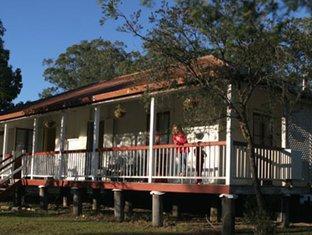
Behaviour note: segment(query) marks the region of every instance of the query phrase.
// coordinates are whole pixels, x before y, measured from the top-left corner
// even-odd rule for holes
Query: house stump
[[[178,202],[176,202],[172,204],[172,210],[171,212],[173,217],[178,218],[180,217],[180,206]]]
[[[61,187],[63,188],[60,188],[60,194],[62,205],[65,209],[66,208],[69,206],[68,198],[70,191],[69,193],[69,188],[65,187]]]
[[[158,227],[163,226],[163,203],[162,198],[164,194],[163,192],[155,191],[151,191],[150,193],[152,196],[152,224],[154,227]]]
[[[227,235],[234,234],[235,232],[235,200],[237,197],[237,195],[227,194],[221,194],[220,197],[222,201],[222,223],[221,234]]]
[[[77,187],[72,187],[71,190],[72,188],[73,198],[73,214],[74,216],[78,216],[81,215],[82,211],[82,206],[81,193],[79,188]]]
[[[99,200],[100,196],[100,189],[96,188],[93,188],[92,191],[92,209],[94,212],[98,212],[99,210],[100,204]]]
[[[118,222],[122,222],[124,219],[124,204],[125,206],[123,191],[119,189],[113,189],[114,195],[114,216],[116,221]]]
[[[48,208],[48,191],[46,186],[45,185],[41,185],[40,187],[39,185],[39,196],[40,208],[43,210],[47,210]]]

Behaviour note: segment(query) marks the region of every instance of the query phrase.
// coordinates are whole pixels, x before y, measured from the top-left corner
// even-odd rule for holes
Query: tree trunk
[[[253,140],[251,136],[250,129],[248,128],[246,123],[242,122],[240,124],[241,130],[246,141],[247,142],[246,151],[247,158],[249,158],[250,163],[249,167],[252,174],[252,177],[255,194],[258,208],[260,213],[265,213],[265,205],[264,198],[262,194],[260,186],[260,182],[257,174],[258,170],[256,163],[255,149]]]
[[[252,174],[253,184],[255,192],[256,199],[258,207],[260,213],[265,212],[265,205],[263,196],[261,190],[260,186],[260,182],[257,175],[258,169],[256,163],[255,154],[255,150],[254,145],[252,142],[248,142],[247,140],[246,152],[248,159],[249,157],[250,163],[250,170]]]

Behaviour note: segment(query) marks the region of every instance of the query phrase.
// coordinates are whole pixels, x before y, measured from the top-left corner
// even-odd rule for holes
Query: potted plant
[[[51,128],[55,127],[56,124],[55,121],[46,121],[44,124],[45,127],[47,128]]]
[[[197,99],[193,98],[186,98],[183,102],[183,106],[185,110],[188,110],[196,107],[197,106],[199,101]]]
[[[118,119],[122,118],[126,113],[126,110],[122,107],[120,106],[122,105],[117,105],[114,111],[114,116]]]

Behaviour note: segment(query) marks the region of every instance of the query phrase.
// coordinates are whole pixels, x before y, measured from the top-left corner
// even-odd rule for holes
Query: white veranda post
[[[95,108],[94,106],[94,113],[93,132],[93,137],[92,156],[92,164],[91,162],[92,170],[92,175],[94,179],[96,177],[99,164],[99,155],[97,151],[97,150],[99,143],[99,133],[100,115],[100,107],[96,106]]]
[[[152,183],[152,179],[153,161],[153,148],[154,140],[155,122],[155,99],[156,98],[152,97],[150,103],[150,118],[149,137],[149,146],[148,165],[148,183]]]
[[[61,112],[61,116],[60,131],[60,137],[59,135],[60,143],[60,150],[59,167],[59,176],[62,177],[65,172],[64,173],[65,167],[65,159],[64,153],[65,147],[65,143],[66,125],[66,114],[65,112]]]
[[[33,129],[32,144],[32,148],[31,163],[31,167],[30,171],[31,179],[33,179],[34,171],[34,159],[35,155],[34,157],[36,151],[37,141],[38,125],[38,118],[34,118],[33,123]]]
[[[9,127],[7,123],[5,124],[4,125],[4,129],[3,142],[2,157],[4,160],[6,153],[7,155],[8,147],[8,131]],[[3,177],[2,175],[1,178]]]
[[[8,145],[8,131],[9,127],[7,122],[5,125],[4,123],[4,130],[3,143],[3,147],[2,151],[3,149],[2,156],[4,160],[6,153],[7,155]]]
[[[233,145],[232,132],[232,109],[228,103],[227,108],[226,128],[226,185],[230,185],[232,182],[232,178],[234,163]],[[232,84],[229,84],[227,90],[227,98],[229,103],[231,103],[233,98],[232,89]]]
[[[287,119],[284,115],[281,119],[281,146],[282,148],[286,148],[287,146]]]
[[[283,111],[283,115],[281,119],[281,147],[284,148],[288,148],[288,117],[288,105],[286,104],[284,104]]]

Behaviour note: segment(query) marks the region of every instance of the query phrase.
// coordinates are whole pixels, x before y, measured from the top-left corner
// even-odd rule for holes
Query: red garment
[[[172,140],[174,144],[179,145],[183,145],[188,143],[186,135],[183,133],[177,133],[172,136]],[[177,148],[178,151],[182,153],[187,153],[189,152],[189,148],[187,147],[183,147]]]

